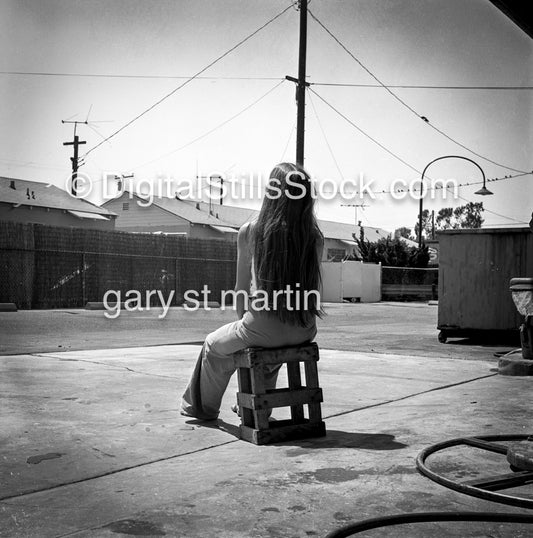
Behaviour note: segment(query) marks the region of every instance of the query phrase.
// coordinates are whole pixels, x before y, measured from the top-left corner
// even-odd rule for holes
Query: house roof
[[[212,204],[211,207],[213,213],[233,226],[238,227],[251,220],[260,213],[254,209],[231,206],[226,205]],[[318,219],[319,226],[325,238],[343,240],[353,243],[354,239],[353,234],[359,239],[360,227],[350,224]],[[364,229],[366,239],[374,243],[381,238],[387,237],[391,234],[383,229],[365,226]],[[209,212],[209,204],[205,202],[199,202],[199,206],[201,210],[207,213]],[[187,201],[190,205],[195,203]]]
[[[233,227],[231,223],[209,214],[209,212],[197,209],[195,203],[174,198],[154,196],[151,205],[158,207],[176,216],[186,220],[193,224],[201,224],[211,226]],[[140,194],[134,193],[124,190],[120,195],[104,204],[104,206],[125,196],[130,197],[132,196],[144,201],[148,198]]]
[[[16,178],[0,177],[0,202],[28,206],[40,207],[63,210],[72,211],[109,216],[117,215],[105,208],[96,205],[83,199],[74,197],[66,191],[53,185],[41,182],[24,180]]]
[[[250,221],[260,213],[255,209],[224,205],[214,203],[210,204],[202,201],[182,200],[176,198],[160,197],[154,197],[152,204],[194,224],[203,224],[212,226],[218,229],[222,227],[221,231],[229,232],[233,229],[238,229],[245,223]],[[325,238],[346,241],[353,245],[355,237],[359,238],[361,227],[350,224],[318,219],[318,224]],[[390,233],[383,229],[364,226],[365,239],[375,242],[384,237],[388,237]],[[125,190],[115,200],[126,194],[130,196],[133,195]],[[141,199],[145,198],[137,194],[132,194]]]
[[[245,223],[251,221],[254,217],[258,215],[259,211],[254,209],[223,205],[212,203],[211,206],[211,210],[214,216],[225,221],[229,225],[236,228],[240,228]],[[189,204],[196,208],[196,204],[198,204],[201,212],[209,214],[210,208],[210,204],[205,202],[183,201]]]
[[[324,220],[319,219],[318,222],[320,228],[325,238],[342,240],[347,241],[354,241],[354,236],[359,239],[361,227],[350,224]],[[364,231],[365,239],[372,242],[375,242],[382,238],[388,237],[391,234],[385,230],[378,228],[364,226]]]

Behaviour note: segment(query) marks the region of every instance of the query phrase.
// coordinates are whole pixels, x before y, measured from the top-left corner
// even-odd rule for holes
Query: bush
[[[409,246],[399,238],[383,238],[374,243],[366,240],[364,234],[364,228],[361,226],[360,237],[355,239],[357,243],[362,261],[373,263],[380,263],[384,266],[395,267],[414,267],[423,268],[427,267],[429,260],[429,254],[428,247],[424,245],[420,248]]]

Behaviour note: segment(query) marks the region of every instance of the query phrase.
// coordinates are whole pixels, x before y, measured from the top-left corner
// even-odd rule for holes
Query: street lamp
[[[418,245],[420,249],[422,245],[422,224],[423,202],[423,182],[426,171],[430,165],[437,161],[450,158],[455,158],[465,160],[470,162],[474,164],[481,172],[483,179],[483,187],[474,193],[477,195],[485,196],[494,194],[486,188],[486,179],[485,174],[483,170],[476,162],[469,158],[463,156],[453,155],[448,155],[446,156],[438,157],[427,164],[424,169],[422,173],[421,180],[421,184],[419,206],[419,218],[418,241]]]

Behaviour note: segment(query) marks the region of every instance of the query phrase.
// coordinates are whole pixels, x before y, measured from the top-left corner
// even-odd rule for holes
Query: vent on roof
[[[16,190],[15,182],[16,181],[12,180],[10,182],[10,188],[14,190]]]
[[[123,202],[122,206],[122,210],[125,211],[129,210],[129,202]]]
[[[200,204],[198,203],[196,203],[196,209],[200,210]]]

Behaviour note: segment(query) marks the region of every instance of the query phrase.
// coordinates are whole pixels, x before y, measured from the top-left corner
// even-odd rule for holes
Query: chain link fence
[[[0,226],[0,302],[12,302],[22,309],[68,308],[85,306],[87,302],[101,302],[107,290],[119,291],[123,300],[127,291],[134,290],[140,292],[143,306],[161,304],[157,294],[146,295],[150,291],[160,291],[166,300],[173,293],[171,305],[180,305],[187,290],[201,291],[205,284],[210,292],[210,300],[218,301],[223,290],[233,289],[236,269],[236,245],[228,241],[186,238],[182,236],[158,236],[143,234],[15,223],[1,221]]]

